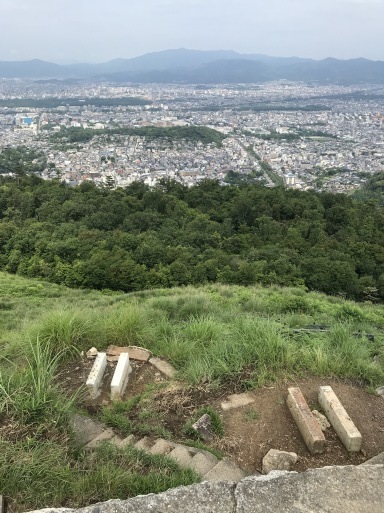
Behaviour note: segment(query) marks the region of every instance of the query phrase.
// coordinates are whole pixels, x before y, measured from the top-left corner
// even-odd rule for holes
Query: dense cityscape
[[[338,192],[351,192],[364,184],[370,175],[384,168],[384,86],[363,86],[319,85],[281,81],[257,85],[139,85],[131,84],[115,85],[103,82],[43,80],[35,81],[3,79],[0,84],[0,152],[8,148],[29,147],[43,155],[43,166],[39,168],[39,175],[47,179],[58,178],[74,185],[86,180],[111,187],[126,186],[135,181],[142,181],[152,187],[162,178],[171,178],[191,186],[205,178],[217,179],[221,183],[260,182],[268,186],[283,185],[304,190],[311,189]],[[152,138],[119,130],[119,128],[158,127],[208,127],[226,137],[220,142],[168,137]],[[6,175],[9,171],[3,166],[0,171]]]

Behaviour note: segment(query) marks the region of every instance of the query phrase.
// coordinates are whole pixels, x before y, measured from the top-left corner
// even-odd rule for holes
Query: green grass
[[[302,288],[250,287],[215,285],[146,291],[130,294],[70,289],[41,281],[0,273],[0,490],[11,502],[10,513],[48,506],[78,507],[113,497],[124,497],[163,490],[169,487],[194,482],[197,477],[164,458],[157,459],[131,450],[120,452],[108,446],[101,448],[95,461],[80,452],[73,443],[68,425],[69,414],[77,407],[77,398],[64,396],[56,378],[62,362],[77,358],[79,352],[94,346],[101,350],[112,344],[129,344],[145,346],[158,356],[169,360],[178,371],[178,377],[189,385],[228,386],[232,382],[242,389],[253,388],[278,379],[308,375],[333,376],[355,380],[371,389],[384,383],[384,306],[368,303],[356,303],[314,292],[308,293]],[[102,409],[101,419],[122,434],[128,435],[132,429],[129,411],[136,412],[134,432],[170,438],[171,434],[156,418],[156,408],[151,408],[151,394],[145,395]],[[294,331],[309,325],[324,325],[330,328],[326,332]],[[221,419],[212,412],[215,432],[220,435]],[[367,338],[366,333],[374,335],[374,342]]]

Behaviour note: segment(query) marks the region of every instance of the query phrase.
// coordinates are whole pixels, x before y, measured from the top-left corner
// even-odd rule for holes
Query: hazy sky
[[[20,60],[36,58],[58,62],[104,61],[117,57],[127,58],[150,52],[173,48],[210,49],[230,49],[245,53],[260,53],[278,56],[297,56],[319,58],[331,56],[339,58],[363,57],[384,60],[384,0],[0,0],[0,60]]]

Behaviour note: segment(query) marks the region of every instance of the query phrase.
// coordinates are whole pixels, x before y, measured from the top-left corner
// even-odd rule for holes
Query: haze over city
[[[199,49],[229,49],[244,53],[258,53],[280,56],[294,56],[322,59],[330,56],[342,59],[361,57],[377,60],[384,60],[384,38],[382,27],[384,16],[384,3],[380,0],[301,0],[239,0],[235,2],[228,0],[155,0],[137,1],[111,0],[107,2],[100,0],[54,0],[50,2],[43,0],[2,0],[0,4],[0,60],[25,60],[37,58],[60,63],[84,62],[100,62],[119,57],[130,58],[149,52],[181,47]]]

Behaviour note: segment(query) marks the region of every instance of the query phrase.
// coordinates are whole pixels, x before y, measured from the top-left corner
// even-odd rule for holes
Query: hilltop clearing
[[[226,455],[250,473],[260,468],[260,460],[270,448],[293,450],[300,455],[296,470],[331,464],[359,463],[384,450],[382,433],[384,401],[371,392],[384,384],[384,306],[370,303],[356,303],[299,288],[229,286],[214,284],[198,288],[157,289],[128,294],[72,289],[38,280],[0,273],[1,316],[0,435],[0,488],[9,501],[10,513],[48,506],[81,506],[112,498],[125,498],[143,493],[156,492],[198,480],[198,476],[164,456],[153,456],[133,448],[117,449],[106,444],[97,449],[96,456],[77,447],[69,426],[70,416],[76,411],[103,422],[121,436],[134,435],[161,438],[205,448],[219,456]],[[307,451],[285,407],[286,388],[296,383],[301,387],[312,407],[316,407],[316,390],[320,384],[332,385],[363,434],[363,451],[353,456],[348,454],[332,432],[327,433],[328,449],[321,457],[313,457]],[[110,344],[143,346],[173,365],[178,372],[173,384],[155,370],[136,364],[123,401],[112,405],[106,392],[97,400],[89,401],[82,385],[92,363],[80,354],[93,346],[104,351]],[[191,420],[204,411],[211,412],[215,435],[213,441],[205,445],[190,431]],[[248,391],[256,398],[252,405],[223,413],[220,404],[228,395]]]

